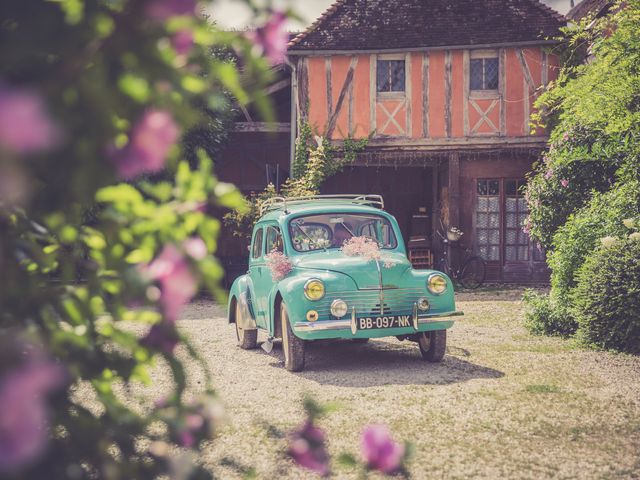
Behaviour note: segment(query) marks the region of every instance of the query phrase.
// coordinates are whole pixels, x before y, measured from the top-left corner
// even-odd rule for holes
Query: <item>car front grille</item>
[[[352,308],[355,307],[357,316],[401,315],[412,314],[414,304],[421,297],[426,295],[425,289],[421,288],[409,288],[407,289],[386,289],[382,291],[378,289],[337,292],[328,293],[315,310],[319,313],[319,320],[327,320],[336,318],[331,315],[330,308],[333,301],[337,299],[342,299],[347,303],[349,312],[347,316],[351,316]]]

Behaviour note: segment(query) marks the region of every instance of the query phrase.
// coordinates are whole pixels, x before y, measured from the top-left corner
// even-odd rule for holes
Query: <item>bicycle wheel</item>
[[[484,281],[486,272],[486,263],[480,256],[473,256],[466,260],[461,269],[458,281],[464,288],[471,289],[475,289],[482,285]]]

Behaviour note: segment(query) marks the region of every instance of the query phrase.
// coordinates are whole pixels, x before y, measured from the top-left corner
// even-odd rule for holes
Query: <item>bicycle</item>
[[[484,259],[477,255],[472,255],[473,252],[467,248],[464,249],[466,256],[461,263],[460,268],[453,268],[449,260],[449,245],[452,243],[447,236],[438,231],[437,232],[441,238],[444,245],[442,258],[440,260],[440,264],[442,271],[448,275],[452,280],[467,289],[475,289],[481,286],[484,281],[486,273],[486,263]],[[459,248],[463,248],[461,245]]]

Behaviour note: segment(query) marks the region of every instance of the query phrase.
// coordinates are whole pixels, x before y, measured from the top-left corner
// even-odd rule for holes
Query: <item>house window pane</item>
[[[480,256],[490,261],[500,261],[500,227],[502,211],[500,203],[500,181],[492,179],[488,180],[481,179],[477,180],[476,225],[475,232],[476,250]]]
[[[470,90],[497,90],[499,85],[499,60],[496,56],[492,58],[482,58],[470,60],[470,70],[469,72]]]
[[[505,260],[515,262],[529,261],[529,237],[523,230],[523,224],[527,217],[528,213],[526,202],[523,196],[523,192],[524,180],[513,180],[509,179],[504,181],[505,189],[505,204],[506,208],[505,221]]]
[[[377,92],[405,92],[405,60],[377,60]]]

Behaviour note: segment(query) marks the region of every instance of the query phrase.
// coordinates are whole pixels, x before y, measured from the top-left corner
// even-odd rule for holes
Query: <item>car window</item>
[[[256,259],[262,257],[263,231],[265,231],[261,228],[254,233],[254,237],[252,251],[252,258]]]
[[[274,251],[283,252],[283,247],[282,236],[279,228],[275,226],[270,226],[267,228],[266,239],[266,245],[265,252],[270,253]]]
[[[294,249],[301,252],[337,248],[341,248],[345,242],[354,236],[365,236],[375,240],[382,249],[392,249],[397,247],[396,236],[389,220],[381,216],[370,214],[339,213],[335,214],[328,214],[305,216],[294,219],[288,224]]]

